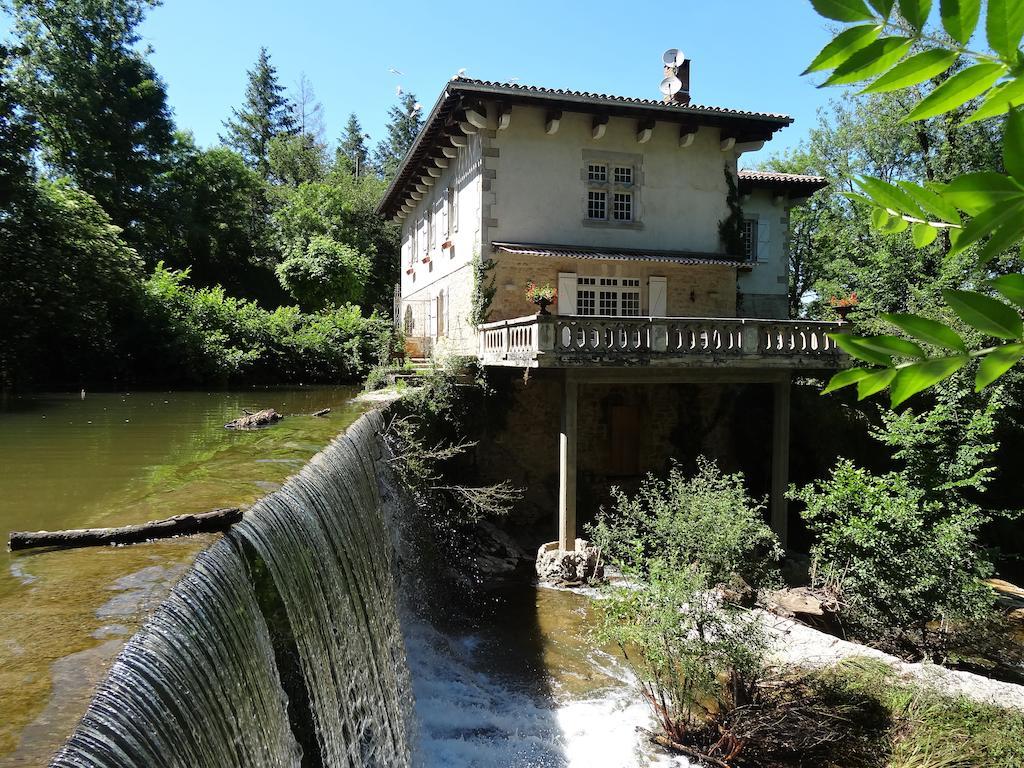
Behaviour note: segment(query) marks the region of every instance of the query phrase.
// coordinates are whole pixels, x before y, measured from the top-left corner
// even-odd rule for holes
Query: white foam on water
[[[652,728],[651,713],[624,672],[620,685],[580,698],[564,696],[546,697],[518,686],[514,682],[480,669],[479,639],[472,635],[450,636],[411,616],[403,622],[408,660],[412,676],[418,730],[413,763],[420,768],[618,768],[687,768],[691,764],[683,758],[670,757],[650,748],[637,728]],[[615,663],[609,658],[598,663]]]

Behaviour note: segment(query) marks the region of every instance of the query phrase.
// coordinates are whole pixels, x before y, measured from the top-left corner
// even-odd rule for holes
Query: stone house
[[[817,371],[836,367],[842,359],[827,334],[840,326],[788,319],[788,211],[826,183],[822,178],[739,170],[740,155],[758,149],[793,120],[785,115],[695,105],[689,99],[689,61],[665,70],[681,87],[661,101],[454,78],[445,87],[381,203],[379,212],[402,223],[401,300],[396,307],[412,356],[472,355],[488,367],[530,371],[530,395],[520,391],[517,406],[552,424],[551,440],[519,445],[518,452],[555,471],[561,548],[574,548],[577,474],[595,469],[577,465],[579,434],[586,435],[585,453],[603,479],[652,469],[652,457],[669,450],[658,437],[697,394],[670,390],[678,384],[715,389],[727,384],[769,385],[774,406],[770,459],[772,524],[784,539],[790,380],[793,370]],[[539,314],[524,292],[528,281],[558,289],[550,314]],[[671,405],[652,420],[652,395],[658,388]],[[722,221],[743,233],[741,238],[723,237]]]

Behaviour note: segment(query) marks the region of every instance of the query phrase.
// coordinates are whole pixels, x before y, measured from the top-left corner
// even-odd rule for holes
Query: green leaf
[[[981,106],[963,122],[966,124],[1005,114],[1010,108],[1024,104],[1024,78],[1017,78],[1000,84],[991,90],[986,95]]]
[[[901,357],[922,359],[926,357],[924,350],[915,343],[899,337],[890,335],[880,335],[867,337],[858,337],[858,341],[865,348],[877,351],[883,354]]]
[[[884,320],[891,323],[910,335],[924,342],[943,348],[959,351],[966,351],[966,346],[963,340],[957,333],[947,326],[939,322],[917,315],[905,313],[881,314]]]
[[[952,257],[962,252],[968,247],[986,237],[1000,232],[1004,226],[1016,226],[1019,220],[1024,214],[1024,199],[1019,198],[1009,203],[1002,203],[994,205],[975,216],[960,230],[951,239],[951,248],[948,255]]]
[[[983,357],[976,374],[975,385],[975,391],[980,391],[1000,377],[1024,356],[1024,344],[1017,343],[998,347]]]
[[[1020,339],[1024,334],[1024,325],[1018,313],[1011,307],[991,297],[975,292],[948,289],[942,291],[943,298],[964,322],[987,335],[1007,339]]]
[[[894,4],[894,0],[868,0],[871,6],[884,18],[888,18],[892,11]]]
[[[1024,236],[1024,202],[1012,205],[1007,211],[1001,211],[1000,222],[990,231],[988,240],[978,253],[978,265],[985,265],[993,258],[1019,242]]]
[[[1004,126],[1003,139],[1003,158],[1005,170],[1018,182],[1024,182],[1024,113],[1019,109],[1013,109],[1009,114]]]
[[[899,5],[900,13],[919,33],[926,22],[931,9],[932,0],[899,0]]]
[[[916,248],[923,248],[934,242],[938,234],[938,230],[929,224],[914,224],[912,234],[913,242]]]
[[[895,216],[890,218],[889,222],[881,230],[886,234],[898,234],[907,230],[909,226],[909,222],[901,216]]]
[[[970,360],[967,355],[962,356],[935,358],[908,366],[899,370],[892,383],[890,395],[892,408],[898,406],[910,397],[947,378],[965,365]]]
[[[876,207],[872,209],[871,220],[873,227],[880,230],[884,230],[888,225],[891,218],[890,214],[883,208]]]
[[[955,207],[935,192],[929,189],[907,181],[896,181],[897,185],[912,198],[927,213],[931,214],[939,220],[951,223],[959,224],[961,219]]]
[[[989,0],[987,10],[986,27],[987,37],[990,47],[1006,61],[1016,61],[1018,48],[1021,38],[1024,33],[1024,4],[1017,0]]]
[[[821,395],[827,394],[850,385],[873,373],[872,369],[856,368],[851,368],[837,373],[831,378],[826,387],[822,390]]]
[[[886,388],[893,380],[897,374],[897,369],[891,368],[875,372],[870,375],[863,378],[858,382],[858,399],[862,400]]]
[[[951,77],[940,85],[918,104],[902,121],[906,122],[917,121],[945,113],[980,95],[990,88],[1007,70],[1006,65],[995,63],[980,63],[972,66]]]
[[[877,205],[921,218],[926,216],[914,199],[900,188],[882,180],[871,176],[862,176],[857,181],[858,185]]]
[[[883,26],[875,24],[870,24],[852,27],[844,31],[828,44],[823,49],[802,74],[806,75],[812,72],[834,68],[842,63],[851,55],[874,41],[882,31]]]
[[[853,192],[842,192],[841,195],[846,198],[852,201],[859,202],[873,208],[876,205],[869,198],[861,194]]]
[[[834,70],[832,75],[824,82],[822,86],[842,85],[862,81],[880,74],[887,70],[897,62],[910,50],[912,43],[910,39],[902,37],[886,37],[874,41],[865,47],[855,52]]]
[[[844,22],[869,21],[874,18],[872,13],[862,0],[811,0],[811,4],[820,15],[837,21]]]
[[[941,0],[940,7],[940,14],[944,28],[949,35],[960,44],[965,45],[971,37],[977,24],[980,14],[981,0]]]
[[[998,277],[990,281],[991,285],[1003,296],[1008,300],[1021,307],[1024,308],[1024,275],[1020,274],[1012,274]]]
[[[1024,198],[1024,188],[1006,175],[994,172],[978,172],[960,175],[942,189],[941,195],[945,200],[971,215],[976,216],[996,205],[1000,205]]]
[[[892,364],[891,356],[864,346],[859,338],[847,333],[834,333],[829,335],[841,349],[851,356],[864,361],[878,365],[887,367]]]
[[[864,88],[861,93],[879,93],[897,90],[918,84],[947,70],[959,58],[959,52],[939,48],[934,48],[909,57]]]

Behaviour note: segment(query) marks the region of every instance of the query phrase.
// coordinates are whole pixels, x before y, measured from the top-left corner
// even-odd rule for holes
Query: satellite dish
[[[674,76],[663,79],[660,85],[660,91],[667,96],[673,96],[680,91],[682,87],[682,83],[680,79]]]
[[[685,62],[685,54],[680,50],[675,48],[667,49],[663,54],[663,63],[667,66],[679,67]]]

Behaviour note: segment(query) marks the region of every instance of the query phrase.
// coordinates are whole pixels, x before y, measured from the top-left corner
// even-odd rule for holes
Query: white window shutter
[[[756,239],[757,243],[754,255],[757,261],[767,260],[769,252],[769,248],[770,234],[768,216],[758,220],[756,227],[757,235]]]
[[[559,273],[558,278],[558,294],[555,308],[558,315],[573,315],[577,314],[577,273]]]
[[[649,310],[648,314],[652,317],[663,317],[667,316],[667,278],[653,276],[649,278]]]
[[[448,202],[450,193],[450,189],[446,188],[442,199],[442,225],[441,229],[443,234],[444,241],[449,240],[451,236],[449,214],[449,207]]]

